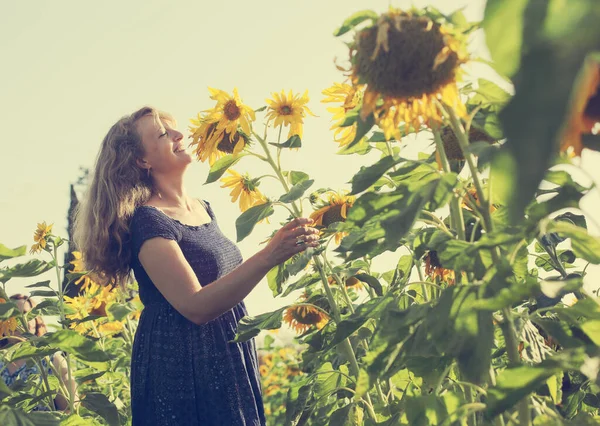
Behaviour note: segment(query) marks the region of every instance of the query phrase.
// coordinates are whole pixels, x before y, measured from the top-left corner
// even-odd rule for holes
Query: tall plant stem
[[[445,109],[449,116],[452,128],[457,138],[459,145],[467,163],[478,195],[478,202],[484,221],[484,228],[487,233],[493,232],[493,224],[490,212],[490,202],[483,190],[483,186],[476,167],[474,158],[468,149],[468,138],[461,122],[452,108],[448,107]],[[501,328],[505,339],[509,361],[513,365],[519,365],[521,362],[518,349],[518,343],[511,308],[503,308],[504,323]],[[527,396],[518,403],[519,423],[523,426],[530,426],[531,420]],[[497,248],[492,251],[492,257],[495,263],[499,261],[500,254]]]
[[[59,294],[59,303],[61,322],[63,328],[64,326],[65,317],[64,306],[64,291],[60,277],[60,268],[58,264],[57,251],[56,245],[54,245],[53,250],[53,256],[55,264],[55,269],[57,278],[57,282]],[[70,386],[73,380],[72,375],[72,371],[70,359],[70,354],[66,352],[66,356],[65,358],[67,366],[67,373],[69,384],[66,386],[69,394],[69,408],[71,413],[75,413],[74,404],[74,396],[72,386]],[[57,377],[60,382],[61,378]]]
[[[323,265],[316,254],[312,258],[318,271],[325,289],[326,296],[333,312],[334,319],[338,324],[341,320],[341,314],[326,277]],[[278,177],[285,191],[289,192],[289,186],[280,169],[274,160],[266,143],[266,138],[262,138],[255,133],[256,136],[265,153],[267,162],[269,163]],[[340,343],[339,347],[349,361],[353,375],[358,378],[360,368],[356,356],[348,338],[346,338]],[[369,394],[367,392],[364,397],[369,415],[373,421],[377,421],[376,415],[373,409],[372,402]],[[292,202],[291,205],[294,212],[297,217],[301,217],[302,213],[301,209],[297,206],[295,202]]]

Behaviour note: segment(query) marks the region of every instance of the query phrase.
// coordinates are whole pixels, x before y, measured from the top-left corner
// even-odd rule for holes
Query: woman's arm
[[[284,226],[275,234],[266,247],[244,262],[233,271],[205,287],[201,286],[194,272],[175,241],[160,237],[148,239],[143,244],[139,253],[139,260],[152,281],[169,303],[185,317],[196,324],[203,324],[219,316],[241,302],[267,273],[270,269],[309,247],[318,246],[318,230],[304,225],[312,223],[310,218],[297,218]],[[296,240],[300,236],[306,243],[302,245],[296,245]]]
[[[66,388],[73,395],[75,407],[79,404],[79,398],[77,392],[77,385],[72,376],[69,381],[67,364],[66,359],[59,353],[55,353],[52,358],[54,370],[58,373],[58,377],[64,384]],[[68,410],[69,406],[67,397],[62,394],[60,391],[55,398],[55,403],[58,410],[64,411]]]

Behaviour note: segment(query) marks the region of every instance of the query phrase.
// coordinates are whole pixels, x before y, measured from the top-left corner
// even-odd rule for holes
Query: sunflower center
[[[229,100],[224,106],[224,110],[223,108],[224,114],[228,120],[233,121],[238,119],[241,115],[241,111],[237,104],[234,100]]]
[[[436,56],[447,46],[444,40],[444,36],[440,30],[440,25],[425,18],[413,17],[405,14],[397,17],[389,17],[389,28],[387,32],[387,43],[389,47],[387,51],[380,45],[375,59],[371,59],[377,47],[378,26],[365,29],[359,33],[354,60],[354,73],[362,80],[367,83],[372,90],[385,96],[404,99],[434,93],[455,79],[455,72],[459,63],[458,55],[451,49],[445,60],[439,64],[435,64]]]
[[[244,146],[248,143],[248,139],[246,136],[241,134],[240,132],[236,132],[231,138],[229,132],[224,131],[220,142],[218,143],[217,148],[219,151],[224,152],[229,154],[233,153],[235,148],[237,144],[241,139]]]
[[[440,262],[439,258],[436,251],[435,250],[431,250],[430,252],[429,250],[429,263],[432,268],[441,268],[442,266]]]
[[[292,107],[289,105],[284,105],[279,108],[279,114],[282,115],[292,115],[293,111]]]
[[[321,314],[317,311],[296,309],[292,311],[293,318],[300,324],[309,325],[318,324],[321,319]]]
[[[337,204],[331,206],[323,215],[322,223],[324,227],[327,227],[333,223],[338,222],[344,222],[346,219],[341,215],[342,208],[342,204]]]

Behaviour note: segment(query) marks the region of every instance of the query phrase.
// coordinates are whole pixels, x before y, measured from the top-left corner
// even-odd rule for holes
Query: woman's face
[[[140,135],[145,153],[143,160],[143,167],[150,167],[152,172],[160,174],[166,174],[176,171],[182,171],[192,161],[192,157],[186,150],[184,145],[182,133],[175,129],[175,123],[163,118],[162,119],[156,115],[148,115],[139,119],[137,123],[137,129]]]

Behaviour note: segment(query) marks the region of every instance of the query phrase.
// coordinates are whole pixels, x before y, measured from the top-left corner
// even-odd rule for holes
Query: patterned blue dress
[[[204,202],[212,221],[199,226],[185,225],[151,205],[136,208],[130,224],[132,251],[132,268],[139,286],[140,297],[144,306],[134,340],[131,365],[132,426],[261,426],[266,424],[261,392],[256,349],[253,340],[242,343],[230,343],[236,334],[238,321],[248,313],[243,302],[208,323],[197,325],[188,320],[172,307],[153,284],[138,259],[139,250],[145,240],[155,237],[163,237],[177,242],[202,286],[206,286],[235,269],[243,260],[240,252],[233,242],[222,234],[210,205]]]
[[[9,388],[18,380],[25,382],[33,374],[40,374],[40,372],[37,364],[32,364],[24,363],[13,372],[10,373],[7,365],[0,361],[0,378]],[[48,407],[42,403],[41,403],[33,407],[32,411],[51,411]],[[53,371],[44,358],[41,361],[42,367],[46,370],[49,375],[53,375]],[[50,355],[50,362],[53,362],[54,355]]]

